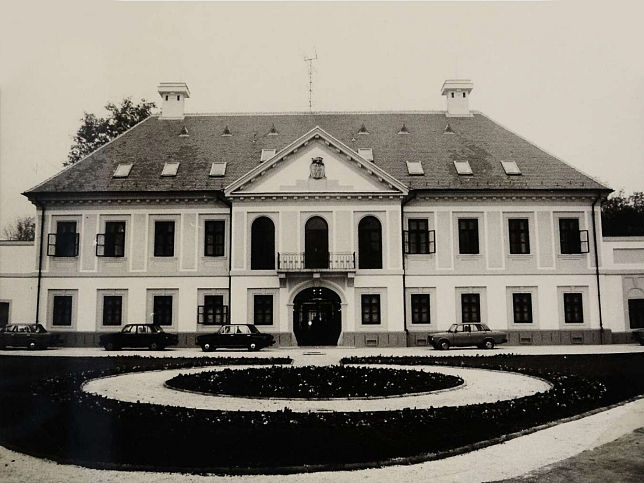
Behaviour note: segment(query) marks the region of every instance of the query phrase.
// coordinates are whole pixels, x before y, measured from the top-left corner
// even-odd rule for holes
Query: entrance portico
[[[341,299],[334,291],[325,287],[310,287],[299,292],[294,299],[293,308],[293,331],[299,346],[320,346],[337,345],[342,328],[342,318]]]

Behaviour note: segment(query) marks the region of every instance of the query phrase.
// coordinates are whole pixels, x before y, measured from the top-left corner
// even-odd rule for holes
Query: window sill
[[[511,260],[527,260],[535,258],[533,257],[535,256],[531,253],[527,253],[529,254],[507,254],[507,258]]]
[[[565,260],[579,260],[583,259],[585,255],[588,255],[585,253],[582,253],[578,254],[559,254],[556,256],[560,259]]]
[[[474,260],[481,259],[482,257],[481,253],[477,254],[464,254],[458,253],[456,256],[457,259],[466,260]]]
[[[176,256],[154,256],[150,258],[150,260],[155,261],[174,261],[178,260],[178,257]]]

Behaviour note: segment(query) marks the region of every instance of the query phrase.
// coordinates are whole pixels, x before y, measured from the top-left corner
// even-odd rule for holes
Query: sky
[[[644,65],[642,61],[644,1],[610,1],[402,2],[203,2],[25,1],[0,1],[0,228],[20,216],[35,214],[35,209],[20,193],[60,171],[84,111],[104,115],[103,105],[129,97],[160,101],[155,87],[162,81],[185,81],[192,92],[186,104],[187,112],[235,112],[302,111],[308,109],[308,72],[304,57],[317,52],[313,82],[313,108],[320,111],[383,110],[443,110],[445,105],[439,89],[446,78],[471,78],[474,83],[470,106],[616,190],[644,191]]]

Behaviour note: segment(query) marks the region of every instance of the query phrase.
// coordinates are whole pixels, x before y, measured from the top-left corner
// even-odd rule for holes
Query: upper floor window
[[[225,222],[222,220],[207,220],[205,223],[204,248],[204,256],[224,256],[225,244]]]
[[[381,323],[380,304],[380,294],[362,294],[361,297],[362,324],[367,325],[377,325]]]
[[[359,269],[382,269],[382,232],[380,220],[372,216],[367,216],[361,220],[358,227],[359,251]]]
[[[459,254],[479,254],[478,218],[462,218],[458,220],[459,244]]]
[[[126,225],[124,221],[105,222],[105,233],[97,235],[96,252],[96,256],[113,257],[123,257],[125,249],[125,233]]]
[[[563,293],[564,301],[564,323],[583,323],[583,304],[582,293]]]
[[[318,216],[310,218],[306,223],[305,228],[305,268],[329,268],[329,262],[328,226],[325,220]]]
[[[267,217],[260,217],[254,220],[251,229],[251,270],[271,270],[275,269],[275,229],[273,221]]]
[[[154,257],[170,257],[174,256],[174,241],[175,223],[172,221],[155,221],[155,228],[154,251]]]
[[[55,234],[49,234],[48,241],[48,255],[59,257],[74,257],[78,256],[79,250],[79,237],[77,231],[77,225],[75,221],[58,221]]]
[[[528,219],[508,219],[509,231],[509,246],[511,254],[530,254],[529,229],[529,224]]]
[[[579,218],[560,218],[559,221],[560,247],[562,254],[575,254],[588,253],[589,249],[588,236],[588,231],[579,229]]]
[[[405,241],[405,253],[414,254],[424,254],[435,253],[435,232],[432,230],[428,230],[428,219],[410,219],[408,222],[408,230],[404,233]]]

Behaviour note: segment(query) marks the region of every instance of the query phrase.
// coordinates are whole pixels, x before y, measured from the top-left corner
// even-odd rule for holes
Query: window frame
[[[56,233],[48,233],[48,240],[47,255],[59,258],[71,258],[78,257],[79,253],[79,243],[78,220],[56,220]],[[64,226],[73,226],[73,231],[61,231]]]
[[[73,295],[54,294],[52,300],[53,307],[52,312],[51,326],[57,328],[72,328],[74,324],[73,314],[74,308],[74,302]],[[58,301],[62,302],[64,300],[69,303],[69,307],[63,307],[62,310],[68,311],[69,323],[61,323],[57,322],[57,319],[60,314],[61,309],[59,304],[57,304]]]
[[[154,220],[154,235],[153,256],[159,258],[170,258],[175,256],[175,248],[176,222],[173,220]],[[161,225],[171,226],[172,230],[162,234],[159,228]]]
[[[580,221],[578,217],[558,217],[559,237],[560,244],[559,242],[560,253],[563,255],[578,255],[584,253],[582,250],[582,241],[581,236]]]
[[[164,327],[172,327],[174,319],[174,296],[166,294],[160,294],[156,295],[152,295],[152,323]],[[166,310],[169,306],[169,323],[160,323],[164,321],[159,321],[160,315],[157,309],[157,301],[161,302],[163,298],[167,302],[169,299],[169,304],[165,303],[165,307],[158,307]],[[162,314],[165,318],[168,315],[167,312]]]
[[[103,295],[102,316],[101,322],[103,327],[119,327],[123,325],[123,309],[124,305],[123,300],[123,295],[118,295],[111,294],[109,295]],[[107,314],[108,304],[108,299],[112,302],[119,300],[118,309],[118,323],[113,323],[114,319],[107,321]],[[114,308],[112,307],[108,310],[114,312]]]
[[[214,325],[225,325],[230,324],[229,313],[228,307],[225,303],[225,298],[223,294],[205,294],[203,297],[203,304],[198,306],[197,324],[207,326]],[[208,303],[215,300],[220,300],[220,303]],[[212,313],[209,313],[209,307],[213,308]],[[208,320],[210,315],[212,316],[212,320]]]
[[[563,301],[564,325],[572,324],[577,325],[582,325],[585,323],[584,316],[584,307],[583,292],[563,292]],[[571,316],[579,315],[579,319],[571,320]],[[574,304],[574,306],[570,307],[570,303]]]
[[[459,255],[480,255],[479,219],[476,217],[459,217],[457,221]],[[466,224],[470,224],[474,226],[466,226]]]
[[[382,223],[375,215],[368,215],[359,220],[358,227],[358,268],[362,270],[365,269],[383,269],[383,236]],[[364,226],[368,223],[371,223],[375,221],[372,226]],[[377,233],[377,239],[373,237]]]
[[[261,326],[272,326],[274,323],[274,298],[272,294],[253,294],[253,324]]]
[[[204,246],[203,257],[221,257],[225,256],[226,242],[226,225],[225,220],[216,220],[204,220]],[[209,242],[209,236],[212,236],[212,240]],[[208,227],[212,227],[210,231]]]
[[[362,325],[382,325],[381,300],[381,295],[373,293],[363,293],[361,296],[361,321]]]
[[[467,324],[474,323],[482,323],[481,302],[481,294],[476,292],[460,293],[461,305],[461,323]],[[475,315],[479,316],[475,319],[471,318]],[[472,300],[467,301],[468,297]],[[476,310],[472,310],[475,306]]]
[[[512,312],[513,316],[512,320],[514,324],[518,324],[522,325],[534,323],[534,318],[532,300],[532,292],[512,292]],[[527,312],[528,317],[523,320],[518,320],[517,315],[525,316]],[[524,303],[527,301],[527,304]],[[522,307],[521,304],[524,304]]]
[[[109,220],[105,222],[105,228],[104,233],[97,234],[96,245],[96,257],[115,258],[125,258],[125,253],[126,239],[127,223],[122,220]],[[109,226],[122,225],[122,231],[111,232],[108,228]],[[117,250],[118,246],[121,249],[120,254]],[[120,243],[116,243],[118,239]]]
[[[250,270],[275,270],[276,266],[276,229],[274,220],[267,216],[258,216],[252,222],[250,228],[251,249],[250,252]],[[266,245],[268,236],[272,234],[270,245],[267,249]],[[261,222],[264,226],[257,225]]]
[[[411,324],[416,325],[427,325],[431,324],[431,293],[411,293],[410,298]],[[415,302],[421,300],[426,300],[426,307],[422,307],[423,304],[417,309]],[[420,315],[420,320],[414,320],[417,319],[416,315]],[[426,316],[426,320],[423,320],[423,314],[427,315]]]
[[[526,217],[519,217],[515,218],[508,218],[508,233],[509,253],[512,255],[527,255],[531,254],[530,237],[530,220]],[[522,239],[523,236],[526,239]]]

